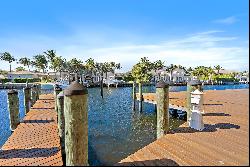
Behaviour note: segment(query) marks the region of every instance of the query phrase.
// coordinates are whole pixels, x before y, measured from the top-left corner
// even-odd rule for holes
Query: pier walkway
[[[188,127],[186,122],[178,128],[170,131],[164,136],[141,149],[121,161],[117,165],[133,166],[162,165],[174,165],[215,166],[230,165],[234,166],[243,165],[249,166],[249,89],[240,89],[236,90],[215,90],[217,91],[210,90],[204,92],[204,108],[205,112],[203,115],[203,120],[205,128],[203,131],[197,131]],[[174,105],[185,106],[185,102],[186,92],[170,92],[170,104],[173,103]],[[144,94],[144,100],[154,102],[154,94]]]
[[[57,115],[54,109],[54,102],[53,95],[47,95],[41,95],[38,101],[34,105],[17,128],[3,146],[0,152],[0,166],[62,166],[63,164],[61,150],[60,141],[58,133],[57,120]]]

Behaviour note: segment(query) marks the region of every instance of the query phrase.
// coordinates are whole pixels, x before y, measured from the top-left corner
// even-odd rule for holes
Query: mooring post
[[[36,102],[39,98],[39,84],[36,84]]]
[[[8,90],[8,106],[9,112],[10,124],[10,128],[13,132],[17,127],[18,125],[20,120],[19,119],[19,106],[18,91],[14,90],[10,90],[9,92]]]
[[[55,111],[57,111],[57,96],[62,90],[62,88],[57,84],[55,84],[54,87],[54,92],[55,106]]]
[[[27,86],[24,88],[23,87],[24,93],[24,102],[25,114],[27,114],[28,113],[30,109],[31,97],[31,88]]]
[[[34,85],[36,84],[32,85],[31,90],[31,106],[33,106],[35,104],[37,96],[36,91],[36,85]]]
[[[58,121],[58,125],[59,135],[61,143],[62,150],[62,154],[65,154],[65,126],[64,109],[64,94],[62,90],[57,96],[57,105]]]
[[[38,98],[39,100],[39,96],[41,95],[41,84],[39,82],[37,87],[38,91]]]
[[[64,105],[65,127],[65,144],[66,162],[66,166],[87,166],[88,164],[88,93],[87,88],[75,81],[68,88],[64,90]]]
[[[198,80],[192,80],[188,82],[187,83],[187,95],[186,93],[187,101],[187,105],[186,103],[187,109],[187,121],[189,121],[191,116],[191,92],[192,92],[197,89],[200,91],[202,91],[202,83]]]
[[[139,88],[139,110],[141,113],[142,109],[142,103],[143,99],[142,94],[142,84],[140,81],[138,86]]]
[[[135,110],[136,102],[136,83],[134,80],[133,85],[132,91],[133,105],[133,110]]]
[[[156,93],[157,111],[157,139],[163,136],[169,129],[169,84],[164,82],[161,79],[161,81],[157,83],[156,88]]]

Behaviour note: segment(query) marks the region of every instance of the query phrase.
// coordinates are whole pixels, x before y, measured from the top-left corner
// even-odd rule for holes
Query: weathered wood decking
[[[187,127],[186,123],[176,129],[171,131],[161,138],[139,150],[133,154],[122,160],[117,165],[134,165],[138,166],[145,165],[196,165],[200,166],[205,165],[249,165],[249,89],[244,89],[240,90],[205,91],[204,100],[204,106],[205,114],[203,114],[203,120],[206,128],[200,132]],[[177,103],[181,106],[185,106],[185,92],[170,92],[170,103],[177,104]],[[144,99],[153,100],[153,94],[144,95]]]
[[[40,95],[40,100],[37,101],[30,111],[25,117],[23,121],[19,124],[17,128],[10,137],[4,145],[0,151],[0,166],[62,166],[63,164],[61,152],[60,140],[58,135],[57,120],[57,115],[54,109],[54,102],[53,95]]]

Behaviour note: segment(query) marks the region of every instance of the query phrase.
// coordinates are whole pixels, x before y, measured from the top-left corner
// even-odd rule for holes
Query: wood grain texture
[[[63,165],[60,142],[57,126],[57,115],[54,109],[54,99],[53,95],[40,95],[39,100],[34,105],[21,122],[16,129],[3,146],[0,151],[0,166],[61,166]]]
[[[214,91],[212,90],[204,91],[204,109],[203,120],[206,128],[202,131],[197,131],[188,127],[186,122],[178,128],[172,130],[167,134],[122,160],[115,165],[149,165],[183,165],[206,166],[222,166],[249,165],[249,89],[239,89],[237,90],[218,90]],[[170,103],[177,105],[177,104],[185,107],[186,96],[186,92],[170,92]],[[144,99],[154,101],[155,95],[151,93],[149,94],[144,94]]]

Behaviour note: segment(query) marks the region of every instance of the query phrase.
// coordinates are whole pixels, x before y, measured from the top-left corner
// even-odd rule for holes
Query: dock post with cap
[[[23,88],[24,94],[24,104],[25,114],[27,114],[28,113],[30,109],[31,97],[31,88],[29,86],[25,86],[27,87]]]
[[[64,94],[62,90],[57,96],[57,106],[58,122],[58,130],[61,143],[62,151],[63,154],[65,154],[65,126],[64,109]]]
[[[10,124],[10,128],[13,132],[17,127],[18,125],[20,120],[19,119],[19,106],[18,91],[14,90],[10,90],[9,92],[8,90],[8,106],[9,112]]]
[[[76,81],[74,81],[68,88],[64,90],[64,105],[65,127],[65,145],[66,161],[66,165],[69,166],[73,166],[77,165],[80,166],[84,166],[88,165],[88,93],[87,88],[80,84]]]
[[[156,93],[157,111],[157,138],[159,138],[166,134],[169,129],[169,93],[169,84],[164,82],[161,80],[156,86]]]
[[[57,96],[62,90],[62,88],[57,84],[55,84],[54,87],[54,92],[55,106],[55,111],[57,111]]]

